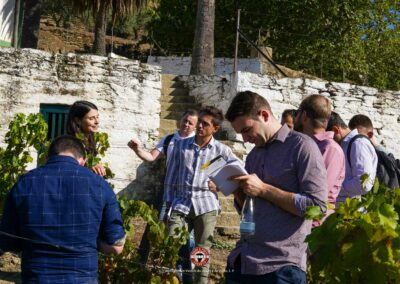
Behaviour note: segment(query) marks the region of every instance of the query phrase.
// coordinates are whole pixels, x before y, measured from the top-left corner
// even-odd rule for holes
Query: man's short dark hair
[[[362,127],[368,129],[368,130],[372,130],[373,128],[373,124],[371,120],[368,116],[361,114],[357,114],[352,117],[349,122],[349,128],[352,130],[356,128]]]
[[[311,120],[312,125],[315,129],[315,127],[327,129],[326,128],[331,116],[331,105],[329,100],[325,97],[321,95],[315,94],[306,97],[301,103],[298,111],[300,112],[304,111]]]
[[[297,111],[296,109],[285,109],[282,114],[282,118],[286,118],[290,116],[294,119],[296,117]]]
[[[190,109],[188,109],[182,114],[181,118],[185,117],[187,115],[193,116],[197,116],[197,117],[199,116],[199,112],[197,110],[189,108]]]
[[[206,106],[199,111],[199,116],[206,115],[208,115],[212,117],[212,121],[214,126],[220,126],[222,123],[224,119],[224,118],[223,114],[221,110],[215,107],[211,106]]]
[[[225,115],[228,121],[233,122],[237,118],[241,116],[246,116],[252,118],[258,118],[260,108],[265,107],[272,114],[271,108],[267,100],[258,94],[254,92],[248,91],[238,92],[234,98]]]
[[[77,138],[73,136],[69,135],[64,135],[58,137],[54,139],[49,148],[48,155],[49,157],[53,156],[58,155],[63,152],[69,152],[77,159],[81,158],[85,158],[86,154],[85,153],[85,149],[81,141]]]
[[[331,114],[326,130],[327,131],[331,131],[333,130],[333,126],[336,126],[345,129],[349,128],[348,127],[344,121],[342,119],[339,114],[333,111],[332,110]]]

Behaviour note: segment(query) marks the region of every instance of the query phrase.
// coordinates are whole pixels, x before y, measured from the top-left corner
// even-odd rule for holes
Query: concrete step
[[[163,74],[162,77],[162,86],[169,87],[184,87],[184,81],[180,81],[178,76],[169,74]]]
[[[187,95],[172,95],[174,96],[168,95],[163,95],[160,97],[160,101],[162,105],[164,102],[177,103],[191,103],[195,104],[195,98],[191,96]]]
[[[161,119],[175,120],[178,121],[181,117],[183,112],[180,111],[176,112],[178,111],[162,110],[161,109],[160,118]]]
[[[220,235],[221,236],[229,236],[235,238],[239,238],[240,236],[240,230],[239,226],[226,226],[216,225],[215,230],[216,234]]]
[[[221,207],[221,211],[224,212],[232,212],[237,213],[237,211],[233,204],[234,204],[233,197],[218,196]]]
[[[180,113],[181,116],[187,109],[192,108],[196,109],[200,106],[199,105],[191,103],[173,103],[165,102],[161,104],[161,111],[172,111]]]
[[[178,122],[177,120],[167,119],[160,119],[160,129],[173,129],[175,132],[178,127]]]
[[[219,216],[218,215],[217,222],[217,226],[239,226],[240,221],[240,217],[238,213],[236,212],[223,212],[223,210]]]
[[[165,129],[167,128],[160,128],[159,131],[159,137],[160,139],[165,136],[176,132],[176,127],[175,129],[169,128]]]
[[[189,92],[188,89],[184,88],[165,87],[163,86],[161,90],[161,96],[189,96]]]

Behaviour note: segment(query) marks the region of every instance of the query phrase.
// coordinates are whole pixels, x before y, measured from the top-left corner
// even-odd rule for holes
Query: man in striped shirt
[[[175,235],[175,228],[184,226],[190,231],[194,228],[195,241],[196,247],[201,247],[209,252],[211,247],[214,229],[218,212],[220,208],[215,186],[201,168],[205,163],[220,155],[227,161],[238,159],[232,152],[230,148],[214,139],[213,134],[219,131],[223,118],[221,110],[210,106],[200,110],[196,135],[193,137],[177,141],[171,154],[165,182],[166,201],[171,205],[172,212],[168,222],[170,235]],[[194,283],[208,283],[208,279],[209,261],[204,266],[196,266],[194,277]]]

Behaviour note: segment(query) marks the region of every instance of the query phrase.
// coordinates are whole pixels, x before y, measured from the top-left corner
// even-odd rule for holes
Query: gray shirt
[[[256,198],[255,203],[255,216],[256,230],[254,235],[240,240],[228,258],[228,262],[232,267],[236,258],[240,253],[241,259],[242,274],[260,275],[272,272],[286,265],[294,265],[306,271],[306,252],[307,246],[304,240],[311,230],[311,220],[304,220],[305,207],[312,205],[318,205],[325,212],[328,189],[326,171],[322,156],[316,144],[309,136],[290,130],[285,124],[270,141],[262,148],[254,148],[246,159],[246,168],[250,174],[255,173],[264,182],[286,191],[295,193],[295,205],[298,210],[297,216],[288,212],[264,199]]]

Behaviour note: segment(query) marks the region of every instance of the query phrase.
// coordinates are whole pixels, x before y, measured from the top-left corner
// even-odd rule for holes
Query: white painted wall
[[[153,191],[158,181],[153,173],[153,166],[143,163],[127,146],[127,142],[134,136],[148,143],[148,147],[153,146],[158,136],[160,105],[160,94],[161,84],[159,68],[128,59],[100,57],[92,55],[60,54],[54,55],[42,51],[26,49],[18,50],[10,48],[0,48],[0,110],[2,114],[0,118],[0,146],[4,146],[3,139],[9,123],[15,113],[22,112],[26,114],[39,112],[41,103],[50,104],[65,104],[70,105],[77,100],[88,100],[96,104],[99,109],[100,117],[100,131],[109,134],[110,147],[105,158],[115,174],[115,178],[111,181],[115,186],[116,192],[129,188],[130,192],[142,194],[149,190]]]

